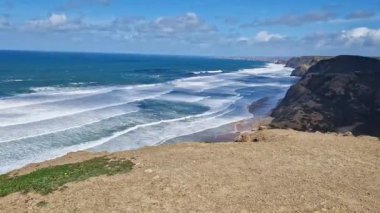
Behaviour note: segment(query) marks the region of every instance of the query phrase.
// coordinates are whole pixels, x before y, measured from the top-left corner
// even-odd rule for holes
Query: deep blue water
[[[232,72],[240,69],[249,68],[262,67],[264,63],[260,62],[239,60],[231,60],[202,57],[169,56],[147,55],[117,54],[74,53],[38,52],[14,51],[0,51],[0,96],[8,96],[23,93],[33,92],[35,88],[42,87],[67,87],[119,85],[147,84],[164,82],[181,78],[202,75],[207,75],[206,71],[217,72],[221,70],[224,72]]]
[[[213,134],[227,133],[236,131],[231,124],[267,113],[284,95],[294,79],[289,76],[291,70],[280,65],[268,64],[264,62],[198,57],[116,54],[62,53],[7,51],[0,51],[0,174],[33,162],[38,162],[64,155],[69,152],[81,150],[98,151],[120,151],[167,143],[202,140]],[[252,115],[248,110],[247,105],[268,96],[266,105]]]

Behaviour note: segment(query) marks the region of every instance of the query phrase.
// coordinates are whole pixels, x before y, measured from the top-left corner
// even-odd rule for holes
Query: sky
[[[380,0],[265,0],[261,1],[255,0],[0,0],[0,50],[25,50],[91,52],[133,53],[150,54],[229,56],[284,56],[353,54],[375,56],[380,56]]]

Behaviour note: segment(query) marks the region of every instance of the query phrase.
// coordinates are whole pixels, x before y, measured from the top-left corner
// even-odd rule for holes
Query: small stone
[[[155,180],[156,180],[160,178],[161,177],[157,175],[152,178]]]
[[[166,193],[171,194],[172,192],[172,190],[168,187],[166,187],[163,191]]]
[[[151,169],[147,169],[143,172],[148,173],[152,173],[154,171]]]
[[[240,134],[235,140],[235,142],[252,142],[251,134],[249,133],[242,133],[244,134]]]
[[[345,132],[341,135],[346,136],[352,136],[353,135],[352,132],[351,132],[347,131],[349,132]]]
[[[257,129],[260,130],[265,130],[269,128],[266,126],[261,126]]]

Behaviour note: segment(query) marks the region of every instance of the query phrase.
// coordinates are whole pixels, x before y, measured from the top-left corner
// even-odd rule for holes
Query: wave
[[[105,137],[90,143],[93,143],[93,147],[102,145],[120,136],[130,132],[138,129],[157,125],[166,123],[170,123],[178,121],[182,121],[190,119],[198,118],[207,116],[222,112],[230,107],[230,105],[228,105],[217,111],[216,110],[212,110],[207,112],[195,115],[191,115],[178,118],[164,120],[160,120],[160,121],[142,124],[140,124],[122,131],[117,132],[111,135],[112,136]]]
[[[29,96],[25,96],[0,100],[0,118],[1,116],[0,127],[17,125],[55,118],[104,108],[159,96],[164,100],[199,101],[205,97],[197,95],[188,95],[176,96],[171,94],[163,95],[172,91],[187,91],[190,93],[198,93],[206,91],[220,92],[230,95],[236,94],[234,90],[246,87],[274,86],[287,88],[289,84],[272,83],[250,84],[236,81],[236,79],[241,78],[248,74],[259,73],[278,72],[278,69],[283,68],[283,65],[270,64],[263,68],[257,68],[250,70],[246,69],[233,73],[224,73],[213,76],[203,76],[184,78],[165,83],[148,85],[120,86],[116,86],[101,88],[86,87],[82,89],[74,88],[46,88],[39,90],[38,95],[34,94]],[[154,93],[155,90],[166,90],[157,94],[153,97],[148,93]],[[137,97],[127,99],[132,96]],[[135,92],[130,93],[130,91],[139,91]]]
[[[78,144],[58,149],[51,149],[47,150],[42,153],[40,153],[32,158],[26,158],[23,156],[20,160],[12,161],[11,163],[3,161],[0,164],[6,163],[6,166],[0,166],[0,173],[3,172],[3,173],[16,168],[19,168],[33,162],[39,162],[51,159],[62,156],[69,152],[73,152],[92,148],[106,143],[111,140],[120,136],[128,133],[132,131],[151,126],[159,125],[165,123],[167,123],[199,117],[209,115],[216,112],[208,112],[196,115],[191,115],[178,118],[162,120],[154,122],[139,124],[121,131],[116,132],[109,136],[98,139],[99,140],[85,142]],[[21,151],[23,150],[18,150]]]
[[[114,152],[120,150],[127,150],[136,149],[145,146],[153,146],[165,143],[165,142],[181,136],[192,134],[219,127],[229,123],[237,121],[242,119],[245,117],[224,118],[222,117],[233,111],[233,109],[225,110],[221,112],[213,113],[206,115],[201,118],[196,116],[186,119],[179,119],[174,121],[162,123],[155,125],[149,126],[145,126],[143,130],[138,131],[138,129],[128,132],[128,134],[124,134],[95,147],[90,149],[94,151],[103,151]],[[129,143],[134,138],[139,138],[138,143]],[[161,132],[165,132],[165,134],[160,134]]]
[[[191,72],[196,75],[203,74],[210,74],[221,73],[224,71],[220,70],[216,70],[212,71],[197,71]]]
[[[97,84],[97,82],[72,82],[74,83],[70,83],[69,85],[76,86],[89,86],[95,84]]]
[[[121,113],[99,119],[94,119],[94,121],[86,122],[79,125],[73,125],[69,127],[63,128],[58,129],[50,131],[46,131],[47,126],[46,126],[43,128],[45,131],[38,133],[38,130],[34,129],[33,128],[33,132],[29,134],[26,134],[26,136],[20,136],[18,133],[18,137],[14,137],[10,139],[5,140],[1,140],[0,143],[8,143],[14,141],[37,137],[50,134],[57,133],[74,129],[77,129],[85,126],[94,124],[99,123],[106,119],[109,119],[117,117],[122,115],[126,115],[132,113],[140,111],[138,110],[132,110],[130,111]],[[7,130],[8,134],[5,136],[12,136],[12,134],[9,134],[9,131],[11,130]],[[18,131],[19,131],[19,129],[15,129]],[[12,126],[12,128],[16,128],[14,127]]]
[[[42,161],[61,156],[69,152],[89,149],[97,151],[101,150],[118,151],[163,143],[174,138],[189,135],[209,129],[214,128],[252,116],[248,111],[247,106],[253,100],[265,94],[277,99],[277,94],[282,94],[290,86],[289,82],[281,80],[288,77],[291,71],[281,65],[269,64],[262,68],[246,69],[225,73],[221,70],[207,71],[210,75],[202,75],[183,78],[162,83],[152,84],[101,86],[82,85],[80,81],[68,88],[58,87],[34,88],[35,92],[30,94],[26,94],[0,99],[0,155],[4,161],[0,163],[0,173],[34,162]],[[179,106],[171,111],[160,105],[147,110],[142,109],[137,102],[148,100],[168,101],[168,106],[176,107],[178,102],[210,107],[208,111],[204,112],[192,111],[199,114],[191,114]],[[267,76],[254,81],[249,81],[252,76]],[[157,102],[147,102],[143,107],[149,107]]]
[[[113,90],[107,93],[101,93],[93,95],[81,97],[76,99],[71,99],[60,101],[33,105],[33,108],[29,105],[21,107],[2,109],[0,111],[2,118],[0,121],[0,127],[4,127],[8,126],[17,125],[34,122],[65,116],[96,110],[108,107],[120,105],[157,97],[158,96],[172,91],[165,88],[160,89],[162,90],[150,91],[148,93],[144,93],[144,91],[135,91],[131,90],[127,92],[118,90]]]
[[[136,89],[142,87],[152,87],[161,86],[167,84],[174,84],[174,86],[182,83],[186,84],[187,83],[190,87],[195,86],[201,87],[208,84],[216,82],[215,78],[223,77],[225,81],[229,78],[234,79],[245,75],[269,73],[283,73],[286,75],[291,72],[291,69],[284,67],[284,65],[273,64],[269,63],[263,68],[259,68],[245,69],[230,73],[224,73],[220,70],[210,71],[201,71],[199,72],[219,73],[218,75],[212,76],[200,76],[184,78],[171,81],[165,83],[132,85],[129,86],[119,85],[103,87],[99,86],[91,86],[94,82],[85,83],[81,82],[71,83],[80,85],[85,84],[90,84],[83,87],[64,87],[60,86],[40,87],[33,87],[29,89],[35,92],[34,93],[17,95],[12,97],[0,98],[0,109],[11,108],[43,103],[50,103],[63,100],[72,99],[83,96],[109,92],[113,90],[124,89]],[[195,81],[203,81],[208,81],[209,82],[198,83]],[[280,70],[286,70],[286,72],[277,72]],[[186,87],[186,85],[179,85],[179,87]]]
[[[24,80],[26,79],[10,79],[6,80],[0,81],[0,83],[6,83],[15,82],[19,82],[30,81],[30,79]]]
[[[6,109],[29,106],[40,104],[51,103],[84,97],[91,95],[99,94],[108,92],[112,90],[111,88],[80,88],[82,89],[75,88],[71,88],[53,87],[47,90],[42,89],[35,93],[21,94],[10,97],[6,97],[0,98],[0,109]]]

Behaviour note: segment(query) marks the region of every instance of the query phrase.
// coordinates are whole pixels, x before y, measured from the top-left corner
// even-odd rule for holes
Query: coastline
[[[261,125],[268,125],[272,119],[269,114],[272,108],[268,108],[267,99],[269,98],[265,97],[255,101],[246,106],[248,111],[251,113],[253,117],[245,119],[218,127],[189,135],[189,137],[195,139],[194,135],[198,135],[198,140],[188,141],[190,140],[183,139],[179,142],[169,142],[152,146],[147,146],[132,150],[120,151],[121,152],[125,152],[143,149],[145,148],[178,144],[187,143],[231,143],[238,140],[240,135],[251,132],[258,129]],[[115,153],[115,152],[80,150],[78,151],[70,152],[48,160],[28,164],[20,168],[9,171],[7,174],[23,174],[27,171],[30,171],[41,168],[40,165],[54,165],[78,162],[105,155]],[[214,133],[216,129],[218,133]],[[61,163],[54,164],[59,161]],[[226,132],[224,134],[220,132]]]
[[[272,119],[269,115],[274,107],[270,103],[270,97],[264,97],[254,101],[246,106],[247,111],[252,114],[252,118],[247,118],[242,120],[217,127],[218,128],[209,129],[183,137],[176,141],[169,141],[163,144],[172,144],[186,142],[203,142],[210,143],[227,142],[231,142],[235,141],[242,134],[254,130],[263,125],[268,125]]]
[[[7,212],[28,209],[32,212],[87,211],[116,211],[120,210],[153,212],[206,211],[229,212],[239,210],[243,212],[273,212],[277,211],[290,212],[326,212],[345,212],[349,211],[364,212],[373,212],[380,208],[379,176],[380,168],[376,163],[380,160],[380,138],[368,136],[354,136],[348,133],[327,133],[266,128],[271,125],[272,119],[269,114],[275,106],[269,97],[263,97],[246,105],[246,110],[254,117],[197,133],[200,143],[182,138],[180,143],[175,142],[145,147],[127,151],[113,152],[95,152],[81,151],[69,153],[61,157],[39,163],[34,163],[8,173],[8,177],[19,177],[50,168],[84,162],[101,157],[131,161],[134,165],[131,171],[125,174],[95,176],[85,180],[68,183],[56,191],[43,195],[34,192],[25,194],[17,192],[0,197],[0,209]]]
[[[1,174],[34,162],[40,162],[62,156],[67,153],[84,150],[97,151],[107,151],[111,152],[135,149],[146,146],[187,141],[201,141],[214,142],[233,141],[241,130],[235,131],[234,122],[247,123],[251,122],[252,115],[247,107],[252,101],[266,95],[271,95],[274,103],[284,93],[292,82],[293,78],[289,77],[290,69],[283,69],[283,65],[278,65],[269,63],[264,67],[244,69],[229,73],[223,73],[206,76],[183,78],[163,84],[157,84],[141,87],[119,87],[104,89],[98,95],[98,90],[87,90],[83,98],[80,90],[74,94],[78,93],[79,97],[65,91],[58,93],[57,99],[66,98],[61,102],[48,102],[45,107],[45,96],[49,100],[51,92],[43,92],[34,94],[30,98],[40,95],[42,99],[32,103],[35,110],[29,110],[25,103],[11,112],[3,109],[3,117],[9,114],[20,116],[15,118],[10,115],[1,122],[6,128],[0,129],[4,132],[1,142],[13,142],[8,144],[3,143],[0,152],[4,153],[4,161],[0,163]],[[152,101],[144,101],[152,95],[162,95],[162,100],[158,96]],[[207,112],[201,113],[196,110],[203,110],[203,106],[209,107]],[[37,112],[41,106],[47,114]],[[251,129],[250,125],[245,125],[246,131]],[[98,101],[104,98],[112,102]],[[161,89],[165,89],[164,95],[160,94]],[[177,100],[180,107],[174,107]],[[263,107],[266,114],[269,109]],[[160,130],[167,133],[161,135]],[[195,93],[199,95],[185,95]],[[67,103],[70,107],[63,107]],[[267,83],[273,79],[275,82]],[[14,127],[6,125],[19,125]],[[140,137],[140,141],[134,140]]]

